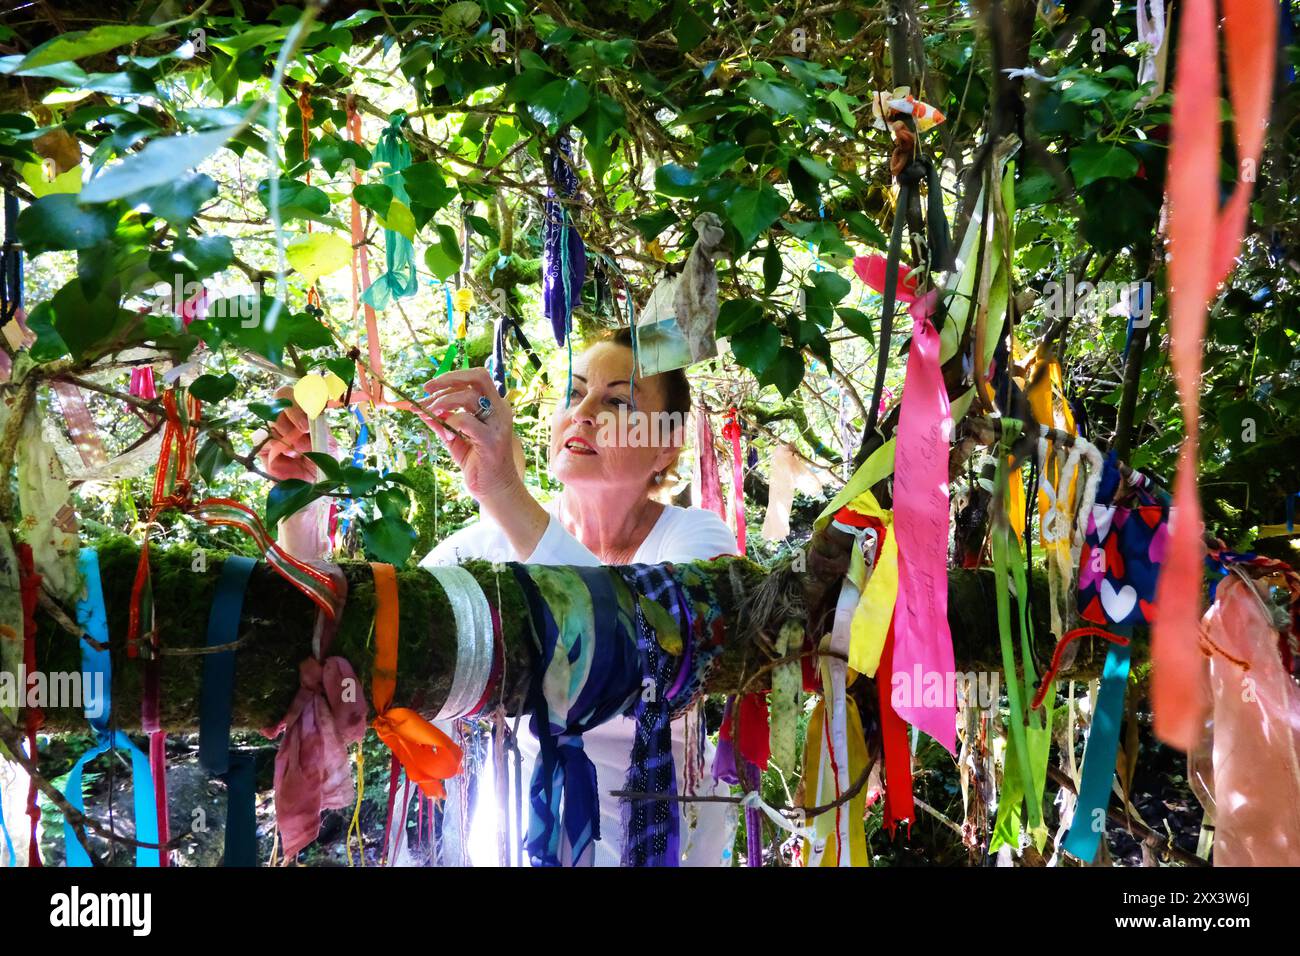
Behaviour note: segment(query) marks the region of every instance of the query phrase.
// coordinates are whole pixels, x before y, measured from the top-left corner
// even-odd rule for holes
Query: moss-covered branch
[[[310,652],[315,606],[262,563],[254,572],[246,594],[235,684],[234,724],[250,730],[273,725],[285,714],[297,688],[298,665]],[[399,571],[400,627],[399,676],[395,703],[432,715],[440,708],[448,689],[456,661],[453,615],[438,581],[421,569]],[[223,557],[184,545],[152,550],[153,584],[161,641],[173,649],[201,647]],[[727,622],[728,644],[709,681],[710,691],[730,694],[768,658],[753,637],[757,628],[770,633],[774,620],[760,624],[750,618],[767,571],[744,559],[719,559],[704,565],[714,580]],[[139,551],[133,543],[121,537],[100,543],[100,557],[113,657],[113,705],[115,722],[124,729],[138,728],[143,666],[124,655],[129,596]],[[949,609],[958,669],[964,672],[1000,669],[993,577],[991,571],[951,571]],[[500,610],[508,655],[503,698],[512,710],[520,705],[532,664],[522,596],[507,565],[499,573],[486,561],[465,564]],[[369,566],[359,562],[343,566],[349,582],[349,597],[332,651],[351,662],[368,693],[373,647],[374,590]],[[197,727],[202,655],[167,655],[163,662],[163,723],[169,731],[191,731]],[[80,643],[47,614],[39,613],[38,666],[44,672],[79,671]],[[47,731],[79,730],[85,725],[78,709],[46,708]],[[1082,648],[1072,676],[1096,674],[1105,651]],[[1040,668],[1050,657],[1052,643],[1043,620],[1036,621],[1036,654]],[[1035,587],[1034,611],[1046,611],[1045,588]],[[1135,658],[1145,659],[1145,646],[1135,649]]]

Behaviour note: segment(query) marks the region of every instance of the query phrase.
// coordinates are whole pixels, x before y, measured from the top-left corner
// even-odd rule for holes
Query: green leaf
[[[199,474],[207,483],[211,484],[219,473],[233,461],[213,439],[207,438],[197,451],[195,458],[195,466]]]
[[[112,237],[119,215],[114,211],[101,208],[88,209],[80,205],[76,195],[63,193],[47,196],[36,201],[23,210],[19,216],[17,226],[18,234],[27,255],[32,256],[54,250],[87,249]]]
[[[318,467],[326,479],[339,482],[343,482],[343,465],[330,454],[319,452],[307,452],[304,456]]]
[[[425,253],[425,261],[428,268],[440,281],[444,281],[459,271],[463,263],[463,252],[454,228],[439,223],[436,228],[438,241],[428,246]]]
[[[1071,85],[1063,89],[1061,95],[1062,102],[1069,103],[1094,103],[1103,100],[1109,95],[1114,92],[1112,87],[1107,84],[1083,74],[1075,74],[1070,77],[1068,81]]]
[[[1138,158],[1122,146],[1105,143],[1091,143],[1074,147],[1070,150],[1069,163],[1075,179],[1076,187],[1080,189],[1097,180],[1109,177],[1128,179],[1136,175],[1139,165]]]
[[[424,207],[427,213],[422,221],[417,214],[417,220],[422,227],[435,212],[443,208],[456,194],[456,189],[448,185],[440,167],[432,162],[422,162],[402,170],[401,177],[411,203]]]
[[[394,196],[393,189],[386,184],[359,184],[354,187],[353,196],[359,204],[374,211],[381,216],[386,215]]]
[[[102,53],[153,35],[158,30],[154,26],[104,25],[85,31],[75,31],[62,34],[36,47],[22,59],[17,69],[28,70],[53,64],[76,60]]]
[[[296,180],[282,180],[279,185],[279,202],[281,215],[285,218],[317,218],[328,215],[331,207],[329,196],[318,188]],[[266,208],[270,210],[270,196],[269,181],[262,181],[257,190],[259,199]]]
[[[364,544],[368,554],[376,560],[399,567],[405,564],[411,553],[418,536],[414,528],[402,518],[386,515],[374,520],[363,520],[359,522]]]
[[[809,110],[809,101],[802,92],[780,81],[769,81],[756,78],[750,78],[741,84],[741,90],[751,98],[767,107],[780,116],[792,116],[804,123],[807,119]]]
[[[709,32],[710,28],[709,24],[693,11],[688,3],[679,1],[674,12],[673,31],[676,38],[679,51],[685,53],[695,49]]]
[[[770,323],[761,323],[742,329],[730,338],[731,348],[738,362],[757,374],[761,374],[776,357],[781,347],[781,335],[776,326]]]
[[[833,303],[838,303],[846,297],[851,289],[851,282],[838,273],[827,270],[813,273],[811,280],[814,286]]]
[[[301,479],[287,479],[277,483],[268,493],[265,511],[265,524],[268,529],[274,529],[282,519],[290,516],[321,496],[312,483]]]
[[[722,303],[716,325],[716,334],[721,337],[730,337],[759,322],[763,316],[763,310],[759,303],[749,299],[732,299]]]
[[[771,226],[786,210],[789,204],[770,184],[763,183],[757,188],[738,188],[725,204],[727,217],[736,228],[741,240],[737,252],[741,254],[750,248],[761,233]]]
[[[415,239],[416,223],[410,208],[400,200],[395,199],[391,202],[387,213],[378,217],[381,225],[386,229],[397,233],[412,241]],[[349,244],[349,258],[351,248]]]
[[[80,359],[110,339],[125,323],[135,320],[136,314],[119,308],[120,284],[116,279],[107,280],[97,295],[88,296],[81,279],[73,279],[60,289],[48,303],[52,312],[52,325],[76,359]]]
[[[876,248],[885,249],[890,242],[875,222],[859,211],[853,211],[845,214],[844,219],[853,233],[865,242]]]
[[[375,495],[375,501],[382,515],[386,517],[403,518],[410,505],[410,498],[408,492],[400,488],[389,487],[379,490]]]
[[[854,333],[861,336],[874,345],[875,341],[875,331],[869,316],[856,308],[846,307],[839,307],[834,310],[849,330]]]
[[[763,258],[764,294],[771,295],[779,285],[783,272],[783,266],[781,258],[774,241],[769,240],[768,246]]]
[[[233,261],[234,255],[232,242],[228,236],[202,236],[178,239],[175,245],[174,254],[183,258],[192,269],[194,279],[202,279],[220,272],[227,268]]]
[[[219,376],[208,374],[201,375],[194,380],[189,390],[195,397],[204,402],[214,404],[221,401],[233,393],[238,384],[236,378],[228,372]]]
[[[285,398],[274,399],[271,403],[250,402],[248,408],[252,413],[265,422],[273,423],[282,412],[294,406],[293,400]]]
[[[176,227],[185,227],[197,214],[203,205],[216,197],[218,189],[217,184],[211,177],[203,174],[181,176],[177,179],[145,190],[127,200],[133,207],[143,205],[148,207],[152,213]]]
[[[579,117],[587,108],[590,101],[590,94],[585,85],[573,78],[555,80],[541,87],[527,101],[528,110],[535,119],[553,133]]]
[[[101,203],[136,194],[149,188],[178,180],[184,173],[221,148],[229,139],[234,130],[227,127],[207,132],[159,138],[152,141],[139,152],[128,157],[89,182],[82,190],[82,200],[87,203]]]
[[[805,374],[805,366],[802,354],[796,349],[786,346],[781,346],[777,355],[767,368],[758,376],[761,385],[775,385],[783,397],[788,397],[798,388]]]

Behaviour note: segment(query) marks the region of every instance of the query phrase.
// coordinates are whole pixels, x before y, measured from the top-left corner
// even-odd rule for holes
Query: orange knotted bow
[[[411,708],[390,706],[396,688],[399,621],[396,573],[392,564],[372,563],[376,594],[375,638],[376,651],[372,677],[372,699],[378,714],[371,726],[400,762],[409,780],[417,785],[427,796],[440,799],[445,797],[443,781],[460,773],[462,754],[460,748],[444,733]]]

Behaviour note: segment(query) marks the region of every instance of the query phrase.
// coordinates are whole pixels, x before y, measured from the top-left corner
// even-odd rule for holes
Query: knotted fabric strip
[[[489,685],[494,665],[494,632],[490,607],[482,588],[472,574],[456,565],[442,566],[424,566],[442,586],[454,615],[457,638],[457,649],[453,678],[447,698],[435,719],[444,720],[469,715],[477,709]]]
[[[460,772],[462,754],[460,748],[444,733],[413,709],[391,706],[395,691],[398,667],[399,611],[396,571],[391,564],[371,563],[375,586],[376,612],[374,629],[376,650],[372,674],[372,696],[377,715],[371,726],[393,753],[410,779],[428,796],[441,799],[445,797],[444,781]]]
[[[643,690],[635,705],[636,730],[624,790],[673,797],[677,792],[671,728],[672,692],[683,658],[683,636],[692,634],[693,622],[687,603],[673,577],[671,565],[633,565],[617,569],[637,598],[635,618],[638,649],[641,656]],[[637,800],[625,799],[622,805],[624,840],[622,866],[677,866],[680,858],[680,815],[677,801],[660,799]]]
[[[200,704],[199,765],[209,774],[222,778],[227,784],[227,807],[223,866],[256,866],[256,825],[253,765],[250,756],[230,749],[230,738],[236,658],[234,648],[203,656]],[[206,644],[209,648],[232,644],[237,641],[247,583],[257,562],[244,556],[230,556],[223,564],[208,622]]]
[[[108,631],[98,556],[94,548],[80,550],[79,565],[85,584],[85,593],[76,608],[77,622],[89,637],[105,649],[97,650],[87,641],[81,641],[84,713],[97,739],[95,746],[77,761],[67,778],[64,794],[73,809],[84,811],[82,778],[85,765],[111,748],[127,752],[131,755],[134,810],[135,839],[141,843],[159,843],[153,781],[148,758],[123,732],[110,730],[111,700],[111,658],[108,649]],[[92,862],[77,838],[72,824],[64,820],[67,867],[88,867]],[[160,865],[160,852],[155,848],[136,846],[136,867],[156,867]]]
[[[583,750],[581,733],[625,711],[641,691],[641,665],[634,630],[632,599],[626,587],[607,569],[511,565],[529,606],[529,621],[538,655],[530,691],[531,727],[541,746],[530,786],[531,813],[527,848],[533,866],[590,865],[594,862],[594,842],[600,838],[597,769]]]
[[[360,683],[350,663],[341,657],[326,657],[347,592],[346,579],[336,566],[328,572],[339,603],[329,614],[318,610],[313,639],[313,655],[299,664],[300,686],[284,718],[275,726],[261,731],[269,739],[285,734],[276,754],[274,781],[275,815],[287,861],[316,839],[319,832],[321,811],[348,807],[353,802],[354,792],[347,746],[361,742],[366,730],[367,704]]]

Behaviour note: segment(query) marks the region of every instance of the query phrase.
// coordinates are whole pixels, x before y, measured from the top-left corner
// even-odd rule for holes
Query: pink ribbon
[[[1155,733],[1162,741],[1185,751],[1194,748],[1201,734],[1207,699],[1198,642],[1204,548],[1196,475],[1203,343],[1209,298],[1235,265],[1261,154],[1272,89],[1277,19],[1276,4],[1269,0],[1225,0],[1223,17],[1229,89],[1235,118],[1237,181],[1226,206],[1219,208],[1220,155],[1219,64],[1215,0],[1189,0],[1182,11],[1173,103],[1167,194],[1169,211],[1170,353],[1186,428],[1175,480],[1169,547],[1159,582],[1152,643],[1152,693]]]
[[[285,734],[277,752],[274,777],[275,815],[284,843],[285,858],[291,858],[318,837],[321,811],[351,806],[355,794],[347,752],[348,744],[363,740],[367,724],[367,703],[353,668],[344,658],[329,657],[322,663],[310,657],[300,663],[300,687],[285,717],[278,726],[261,731],[269,739]]]
[[[158,397],[155,380],[154,369],[150,366],[131,369],[130,374],[129,395],[145,399],[154,399]]]
[[[854,258],[854,270],[861,280],[879,294],[884,295],[888,261],[886,256],[875,254]],[[907,277],[911,269],[906,265],[901,263],[898,267],[898,275],[895,296],[896,301],[908,304],[917,302],[916,279]]]
[[[896,711],[904,720],[931,736],[955,756],[956,704],[950,691],[956,671],[947,613],[947,551],[949,508],[949,464],[950,408],[939,362],[940,336],[929,319],[938,296],[934,289],[910,307],[914,323],[900,413],[895,454],[894,525],[898,543],[899,587],[894,624],[894,672],[906,675],[908,692]],[[925,703],[936,695],[940,702]]]
[[[738,421],[736,408],[732,408],[729,412],[728,418],[722,429],[723,436],[731,442],[733,456],[733,496],[738,554],[743,556],[746,552],[746,528],[744,502],[742,449],[741,440],[742,431]]]
[[[696,410],[696,438],[699,499],[698,507],[713,511],[725,520],[726,511],[722,496],[717,459],[714,448],[714,440],[708,413],[704,406],[700,405]]]

